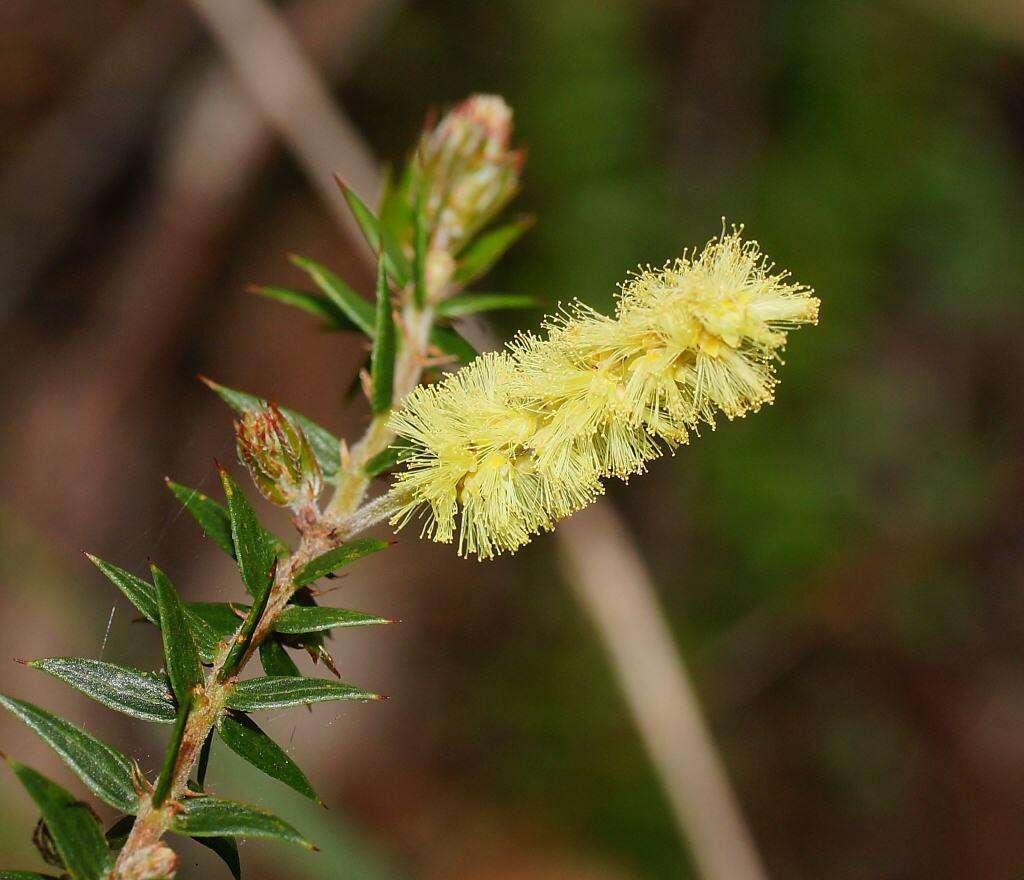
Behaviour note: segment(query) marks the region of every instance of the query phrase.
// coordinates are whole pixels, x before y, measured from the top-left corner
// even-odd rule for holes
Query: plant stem
[[[366,462],[389,446],[397,436],[388,427],[389,412],[375,416],[362,437],[349,452],[334,495],[327,509],[328,516],[342,528],[362,503],[371,480],[364,471]],[[403,311],[402,331],[403,343],[398,352],[395,370],[393,399],[396,405],[420,383],[434,317],[433,308],[429,305],[420,310],[408,304]]]
[[[127,867],[137,862],[146,848],[157,843],[170,826],[176,811],[181,810],[178,801],[186,795],[193,770],[233,687],[237,672],[222,682],[219,676],[231,652],[231,645],[224,644],[212,668],[207,673],[203,687],[194,697],[187,717],[177,756],[168,782],[161,782],[161,788],[166,787],[166,795],[157,807],[148,796],[141,798],[138,816],[116,862],[111,880],[121,880]],[[266,609],[254,632],[238,669],[242,669],[267,635],[272,631],[274,622],[294,592],[293,573],[310,560],[343,542],[337,530],[319,519],[305,531],[295,552],[279,564]]]
[[[304,524],[300,544],[292,555],[279,563],[267,603],[236,671],[220,680],[232,654],[232,646],[225,645],[206,677],[202,691],[193,699],[169,782],[161,780],[161,788],[167,791],[159,807],[149,798],[141,798],[139,814],[114,868],[111,880],[120,880],[123,871],[148,847],[158,842],[170,826],[180,798],[186,795],[193,770],[223,708],[236,677],[272,630],[275,622],[294,592],[293,573],[315,557],[341,544],[355,533],[380,520],[352,516],[361,505],[370,481],[365,472],[364,463],[388,446],[396,435],[387,427],[387,413],[374,417],[363,436],[350,452],[335,493],[326,511]],[[403,317],[403,342],[396,361],[394,392],[394,401],[401,401],[420,381],[433,319],[433,310],[428,307],[421,310],[406,306]]]

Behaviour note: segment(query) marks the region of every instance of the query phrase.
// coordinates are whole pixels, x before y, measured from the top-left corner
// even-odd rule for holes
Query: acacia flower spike
[[[687,441],[702,423],[714,426],[717,415],[738,418],[772,401],[776,381],[775,368],[790,329],[817,321],[819,301],[808,287],[791,282],[765,259],[755,241],[742,241],[740,227],[711,240],[698,255],[685,255],[658,269],[644,268],[622,285],[614,316],[606,316],[578,303],[546,322],[544,336],[521,334],[502,352],[486,354],[434,386],[416,388],[390,420],[392,429],[412,446],[390,495],[393,525],[401,527],[416,515],[425,515],[424,533],[437,542],[451,542],[458,533],[459,554],[474,554],[483,559],[518,548],[562,518],[592,502],[603,490],[604,479],[643,473],[647,462]]]

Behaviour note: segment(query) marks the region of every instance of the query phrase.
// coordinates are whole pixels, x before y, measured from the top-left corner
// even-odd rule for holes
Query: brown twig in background
[[[635,721],[702,876],[727,880],[754,880],[767,876],[745,823],[700,708],[700,704],[641,557],[616,509],[605,500],[575,514],[561,525],[556,533],[568,582],[597,627]]]
[[[344,228],[357,241],[363,241],[354,219],[337,195],[334,175],[341,156],[346,158],[345,169],[351,186],[369,196],[376,193],[377,172],[361,137],[347,119],[334,112],[334,103],[322,77],[303,51],[280,14],[268,5],[240,0],[190,0],[192,6],[214,35],[235,69],[239,82],[257,104],[263,117],[284,140],[321,196]]]

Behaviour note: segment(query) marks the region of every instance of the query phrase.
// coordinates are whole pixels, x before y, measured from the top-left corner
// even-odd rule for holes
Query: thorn
[[[318,796],[316,799],[316,803],[321,807],[327,811],[328,807],[326,803]]]
[[[171,801],[165,805],[173,815],[179,815],[185,811],[185,807],[178,801]],[[186,792],[184,796],[192,796]]]
[[[373,698],[374,701],[383,702],[389,701],[390,697],[387,695],[374,695]]]
[[[336,665],[333,657],[328,650],[322,646],[319,653],[328,669],[340,680],[341,679],[341,675]]]
[[[30,661],[20,658],[11,658],[14,662],[20,665],[26,666],[30,666]]]
[[[320,597],[331,593],[340,589],[342,585],[338,585],[325,589],[311,589],[310,592],[313,597]],[[329,575],[328,578],[334,580],[340,580],[348,577],[348,573],[340,575]]]
[[[351,189],[339,173],[335,173],[333,176],[336,183],[343,195],[347,194]]]
[[[261,293],[265,289],[264,285],[249,284],[244,288],[246,292],[257,294]]]
[[[198,380],[212,390],[216,391],[220,387],[218,383],[201,373],[198,373],[196,377]]]

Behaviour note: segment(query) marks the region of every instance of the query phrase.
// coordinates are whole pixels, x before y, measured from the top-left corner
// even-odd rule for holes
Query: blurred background
[[[1024,345],[1024,9],[1017,0],[738,0],[734,2],[293,0],[280,6],[354,128],[382,161],[399,162],[431,106],[443,109],[474,90],[502,93],[516,110],[517,140],[530,150],[518,209],[539,221],[483,286],[609,306],[617,282],[638,262],[660,262],[735,221],[823,299],[821,326],[794,334],[775,407],[719,428],[610,494],[634,530],[768,871],[777,878],[1015,878],[1024,873]],[[155,558],[190,600],[236,598],[240,589],[230,561],[208,544],[162,486],[163,475],[213,491],[213,457],[234,463],[230,413],[194,379],[198,372],[292,405],[346,437],[359,434],[367,410],[342,398],[364,354],[356,337],[320,333],[312,320],[244,292],[250,282],[303,286],[288,252],[321,260],[365,292],[372,281],[362,257],[283,145],[260,118],[187,2],[5,0],[0,22],[0,690],[66,714],[156,769],[166,733],[114,715],[8,658],[76,654],[157,669],[160,644],[82,555],[83,547],[137,572]],[[343,581],[345,604],[404,620],[399,627],[335,636],[332,647],[345,679],[391,695],[389,703],[273,715],[267,724],[307,771],[331,808],[322,812],[216,749],[210,781],[222,793],[272,804],[325,849],[318,856],[250,842],[241,853],[250,878],[672,878],[697,876],[593,629],[559,572],[550,535],[510,559],[479,565],[409,533]],[[37,812],[11,775],[0,776],[2,867],[36,866],[29,835]],[[3,715],[0,746],[77,791],[82,787],[27,729]],[[183,877],[228,876],[203,850],[183,841]],[[536,319],[520,315],[495,327],[501,335]]]

